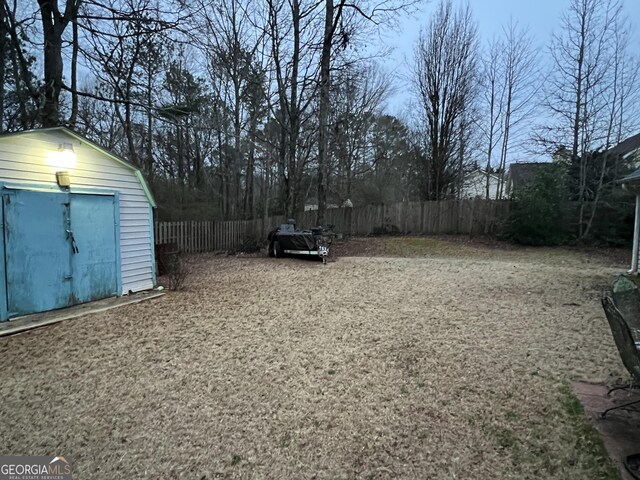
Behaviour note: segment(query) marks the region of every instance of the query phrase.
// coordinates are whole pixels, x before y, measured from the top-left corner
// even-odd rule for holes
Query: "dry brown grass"
[[[546,478],[569,479],[602,478],[612,473],[585,445],[589,440],[566,405],[566,383],[573,379],[605,381],[624,373],[598,302],[611,275],[625,268],[557,249],[472,255],[451,253],[425,258],[340,258],[328,265],[291,259],[195,257],[185,291],[0,340],[0,437],[5,454],[71,454],[75,459],[77,479],[152,478],[317,478],[328,479],[407,478]]]

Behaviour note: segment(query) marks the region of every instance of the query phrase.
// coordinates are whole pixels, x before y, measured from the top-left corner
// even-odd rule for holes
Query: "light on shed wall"
[[[69,174],[67,171],[60,171],[56,172],[56,179],[58,186],[62,187],[63,188],[69,188],[71,185]]]
[[[47,159],[48,163],[58,171],[61,170],[67,171],[75,167],[77,161],[77,157],[71,143],[62,143],[56,151],[49,152]]]

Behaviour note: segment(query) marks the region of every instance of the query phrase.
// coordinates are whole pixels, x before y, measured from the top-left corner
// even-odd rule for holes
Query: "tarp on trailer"
[[[311,232],[304,232],[299,231],[292,233],[288,233],[276,232],[273,238],[279,242],[282,249],[285,250],[317,250],[317,246],[316,239]]]

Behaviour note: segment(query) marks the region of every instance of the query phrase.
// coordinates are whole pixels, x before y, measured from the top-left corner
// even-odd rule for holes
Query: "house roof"
[[[622,178],[623,179],[618,180],[618,183],[623,184],[636,184],[640,183],[640,168],[627,176]]]
[[[488,174],[483,170],[479,168],[474,169],[468,172],[464,175],[465,178],[469,177],[472,175],[477,175],[479,174],[485,177],[487,176],[491,177],[496,180],[500,180],[498,176],[493,174]]]
[[[640,149],[640,133],[627,138],[618,144],[607,151],[607,153],[615,155],[620,155],[625,158]]]
[[[510,165],[509,172],[509,178],[512,189],[521,187],[529,184],[534,181],[538,173],[545,168],[553,164],[549,162],[530,162],[528,163],[514,163]]]
[[[58,132],[63,133],[85,144],[134,172],[141,185],[150,204],[154,209],[157,206],[147,183],[140,169],[122,157],[101,146],[84,136],[64,126],[58,126],[56,127],[43,128],[14,132],[9,132],[0,134],[0,139],[10,136],[27,135],[42,132]]]

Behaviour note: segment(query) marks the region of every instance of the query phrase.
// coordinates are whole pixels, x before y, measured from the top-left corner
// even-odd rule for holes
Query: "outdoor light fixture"
[[[56,172],[56,180],[59,187],[65,188],[69,188],[71,184],[70,181],[69,173],[66,171],[60,171]]]
[[[50,152],[48,156],[48,163],[56,169],[56,171],[67,171],[75,167],[77,161],[77,157],[74,151],[73,145],[70,143],[61,143],[56,151]]]

